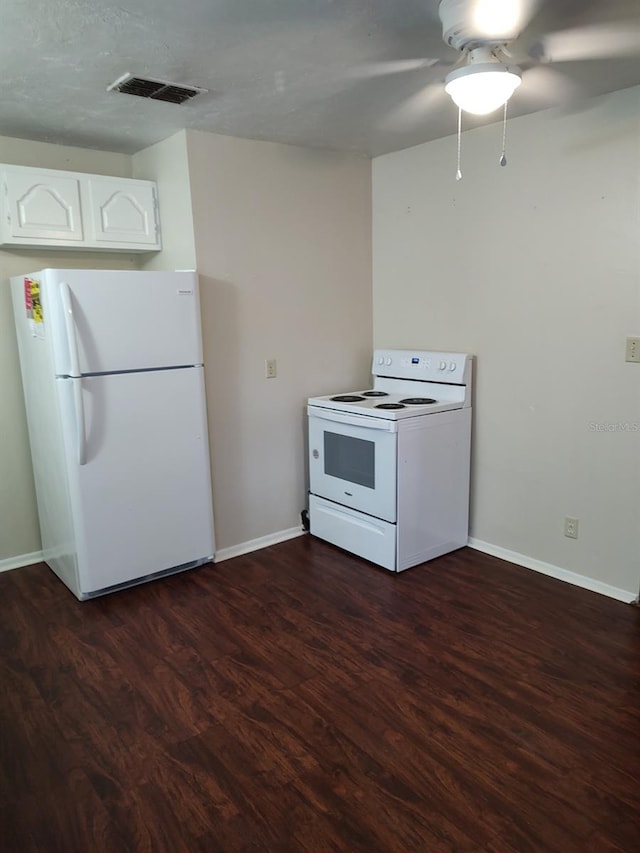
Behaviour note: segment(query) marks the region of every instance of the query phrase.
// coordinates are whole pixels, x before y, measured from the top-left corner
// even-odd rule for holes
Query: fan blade
[[[388,112],[376,123],[381,129],[400,131],[410,129],[418,125],[422,121],[427,118],[429,113],[435,109],[448,98],[441,82],[427,85]]]
[[[566,107],[576,103],[583,98],[583,93],[580,87],[566,75],[545,65],[539,65],[526,70],[522,76],[522,84],[517,93],[517,99],[524,98],[534,101],[542,109],[558,106]]]
[[[542,0],[502,0],[498,2],[494,0],[477,0],[472,4],[471,15],[474,29],[480,37],[508,41],[518,36],[527,26],[540,7]]]
[[[419,70],[429,68],[442,62],[441,60],[433,58],[417,58],[403,60],[387,61],[365,64],[348,70],[346,74],[346,78],[357,79],[365,79]]]
[[[557,62],[598,59],[621,56],[632,56],[640,52],[640,24],[636,21],[629,21],[625,23],[603,24],[579,28],[548,34],[535,49],[541,48],[539,55],[544,61]]]

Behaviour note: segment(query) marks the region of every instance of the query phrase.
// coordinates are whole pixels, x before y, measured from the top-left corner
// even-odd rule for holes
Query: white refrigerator
[[[48,269],[12,278],[11,283],[44,560],[80,600],[206,563],[214,558],[214,534],[198,285],[194,272],[163,272]]]

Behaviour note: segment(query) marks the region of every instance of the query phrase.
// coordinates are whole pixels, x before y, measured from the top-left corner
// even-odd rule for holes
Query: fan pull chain
[[[459,107],[458,114],[457,146],[457,162],[456,181],[460,181],[462,179],[461,164],[461,141],[462,119],[462,109]]]
[[[503,120],[502,148],[501,155],[499,160],[499,164],[503,167],[507,165],[507,160],[505,152],[506,148],[506,138],[507,116],[507,107],[508,101],[505,101],[504,107]]]

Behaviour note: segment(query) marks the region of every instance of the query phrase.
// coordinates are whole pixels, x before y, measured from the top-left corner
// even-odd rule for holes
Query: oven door
[[[392,523],[396,521],[397,422],[364,416],[351,415],[309,406],[309,468],[311,493]]]

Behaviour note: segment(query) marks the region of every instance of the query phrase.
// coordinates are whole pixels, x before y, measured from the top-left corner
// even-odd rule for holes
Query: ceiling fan
[[[442,0],[439,6],[439,14],[442,24],[444,42],[462,53],[462,61],[445,78],[445,90],[460,109],[479,115],[485,115],[504,105],[521,83],[521,69],[514,64],[509,64],[507,46],[521,31],[526,13],[533,10],[526,9],[524,2],[499,3],[465,0]]]
[[[442,80],[433,78],[445,68],[451,68],[444,80],[444,90],[462,111],[479,115],[486,115],[504,106],[524,80],[526,86],[522,89],[543,99],[553,94],[568,94],[572,88],[570,80],[549,65],[577,60],[603,59],[640,53],[640,19],[611,23],[585,24],[579,27],[546,33],[539,32],[544,27],[543,0],[442,0],[438,7],[444,43],[459,52],[458,61],[445,58],[423,58],[368,66],[367,76],[431,68],[431,83],[405,105],[413,111],[443,91]],[[588,18],[594,3],[585,0],[580,6],[579,13],[582,21]],[[570,2],[564,12],[579,10]],[[550,7],[549,11],[555,15],[564,10]]]

